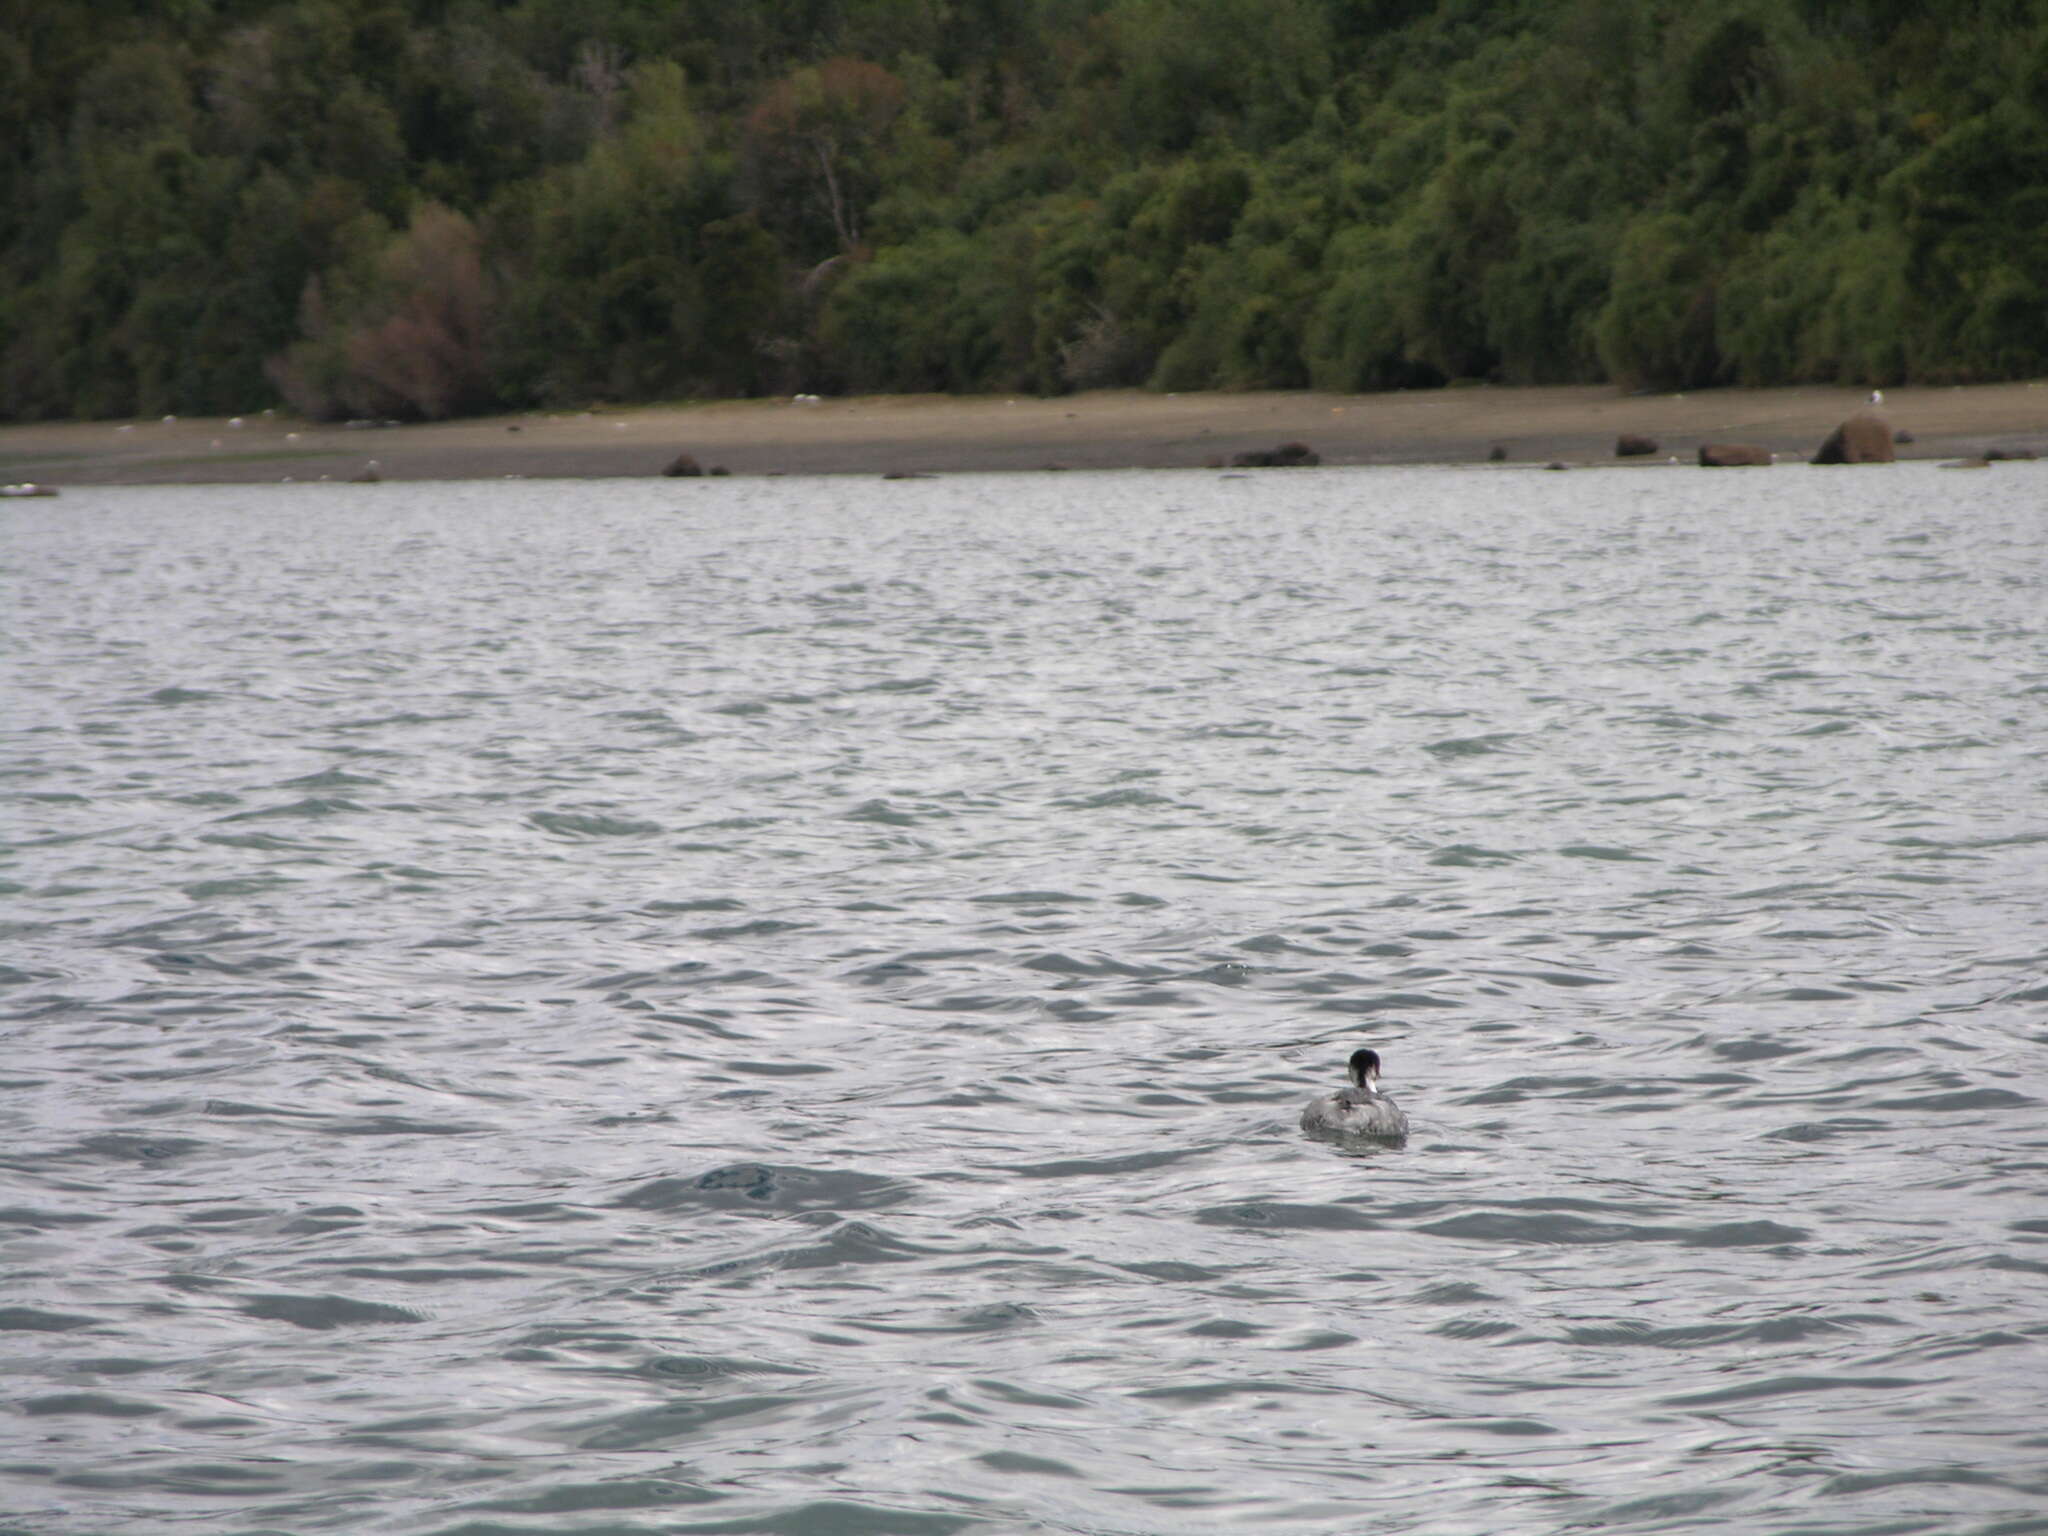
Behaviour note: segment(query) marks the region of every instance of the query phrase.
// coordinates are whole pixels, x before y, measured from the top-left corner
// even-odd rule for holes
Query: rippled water
[[[2048,464],[1966,475],[1904,465],[1865,471],[1325,471],[1233,478],[1195,474],[79,491],[6,509],[8,859],[0,1030],[0,1532],[241,1533],[1563,1532],[2010,1533],[2048,1530]],[[1295,1115],[1369,1041],[1416,1128],[1400,1149],[1311,1141]]]

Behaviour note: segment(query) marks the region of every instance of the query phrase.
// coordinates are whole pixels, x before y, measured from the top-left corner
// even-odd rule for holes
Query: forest
[[[1421,388],[1475,380],[1673,390],[1720,384],[1970,382],[2048,375],[2048,0],[283,0],[0,0],[0,419],[243,412],[276,402],[313,418],[435,418],[497,410],[789,393]]]

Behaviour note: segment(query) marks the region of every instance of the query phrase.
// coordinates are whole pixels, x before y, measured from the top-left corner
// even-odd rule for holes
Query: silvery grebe
[[[1302,1111],[1301,1123],[1303,1130],[1365,1136],[1394,1140],[1406,1137],[1409,1121],[1394,1101],[1377,1089],[1381,1060],[1376,1052],[1362,1047],[1350,1056],[1348,1069],[1353,1086],[1313,1099]]]

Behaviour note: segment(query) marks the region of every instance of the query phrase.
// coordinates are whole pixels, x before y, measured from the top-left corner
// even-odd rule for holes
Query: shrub
[[[1666,389],[1699,387],[1714,382],[1722,367],[1716,344],[1716,267],[1710,246],[1693,222],[1678,214],[1664,213],[1641,217],[1629,226],[1621,241],[1608,298],[1594,326],[1601,361],[1611,378],[1627,386]]]
[[[341,303],[319,276],[309,280],[301,305],[302,340],[268,365],[271,380],[294,408],[313,419],[394,415],[436,419],[485,408],[494,402],[486,355],[490,300],[477,229],[466,217],[436,205],[427,205],[383,254],[368,292],[344,294]]]

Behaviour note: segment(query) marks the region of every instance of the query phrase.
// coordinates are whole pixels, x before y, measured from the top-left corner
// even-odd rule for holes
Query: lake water
[[[0,1005],[0,1527],[11,1536],[376,1532],[447,1536],[1667,1532],[2016,1536],[2048,1521],[2048,465],[1775,472],[1427,470],[80,490],[5,508],[7,936]],[[1403,1147],[1312,1141],[1295,1117],[1369,1042],[1415,1126]]]

